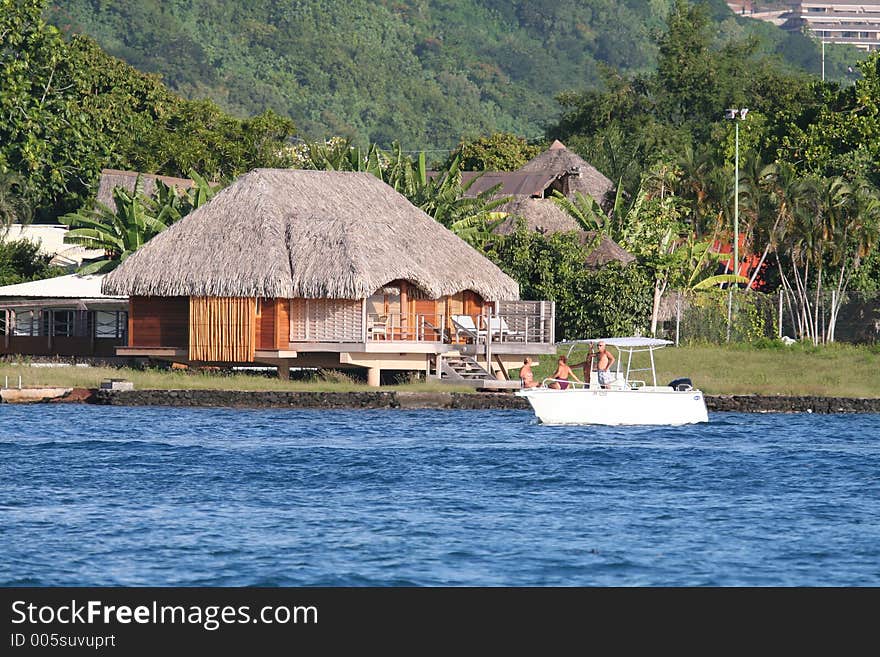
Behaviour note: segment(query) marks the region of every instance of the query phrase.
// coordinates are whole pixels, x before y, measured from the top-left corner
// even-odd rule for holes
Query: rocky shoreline
[[[185,390],[105,390],[68,389],[64,395],[40,399],[38,395],[30,395],[27,401],[55,403],[86,403],[102,405],[135,406],[334,409],[449,409],[458,410],[481,409],[526,410],[530,407],[526,400],[508,393],[413,392],[397,391],[339,392],[285,391]],[[853,398],[800,396],[741,395],[706,395],[707,408],[711,411],[774,413],[880,413],[880,398]]]

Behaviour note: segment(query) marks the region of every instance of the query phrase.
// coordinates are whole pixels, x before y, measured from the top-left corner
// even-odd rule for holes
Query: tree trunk
[[[668,277],[661,282],[661,279],[655,280],[654,297],[653,301],[651,325],[651,335],[655,337],[657,328],[659,311],[661,301],[668,279]]]

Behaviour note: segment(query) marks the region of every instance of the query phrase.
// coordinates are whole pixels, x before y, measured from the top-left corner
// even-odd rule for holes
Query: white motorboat
[[[603,341],[607,348],[616,348],[617,354],[610,382],[600,387],[596,370],[590,371],[590,380],[580,384],[576,382],[562,382],[565,389],[549,388],[554,379],[545,379],[539,387],[521,389],[514,394],[527,398],[537,416],[543,424],[651,425],[682,425],[709,421],[703,393],[693,387],[689,379],[676,379],[668,385],[657,386],[654,351],[674,343],[670,341],[643,337],[620,337],[607,339],[581,340],[564,343],[570,344],[569,357],[577,345],[591,345]],[[650,367],[637,369],[633,367],[633,354],[648,353]],[[641,373],[650,373],[650,386],[646,380],[636,378]]]

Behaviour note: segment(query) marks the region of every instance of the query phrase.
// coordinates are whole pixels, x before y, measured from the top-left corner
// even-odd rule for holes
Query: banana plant
[[[78,271],[82,274],[107,273],[116,267],[151,238],[169,226],[165,219],[150,215],[150,201],[142,193],[142,180],[138,176],[133,193],[117,186],[112,192],[116,207],[115,211],[101,203],[96,203],[95,209],[67,214],[60,218],[61,223],[70,227],[64,239],[65,243],[78,245],[104,252],[104,258],[81,267]]]

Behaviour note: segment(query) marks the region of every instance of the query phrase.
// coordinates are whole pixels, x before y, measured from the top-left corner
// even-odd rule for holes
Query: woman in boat
[[[534,379],[534,375],[532,369],[532,360],[530,357],[526,357],[523,362],[523,366],[520,370],[521,388],[530,388],[537,387],[538,383]]]
[[[558,368],[552,376],[553,381],[547,386],[550,388],[564,390],[568,388],[570,384],[568,380],[569,378],[573,379],[579,383],[581,383],[580,379],[575,375],[571,368],[567,363],[567,358],[564,356],[560,356],[558,362]]]

